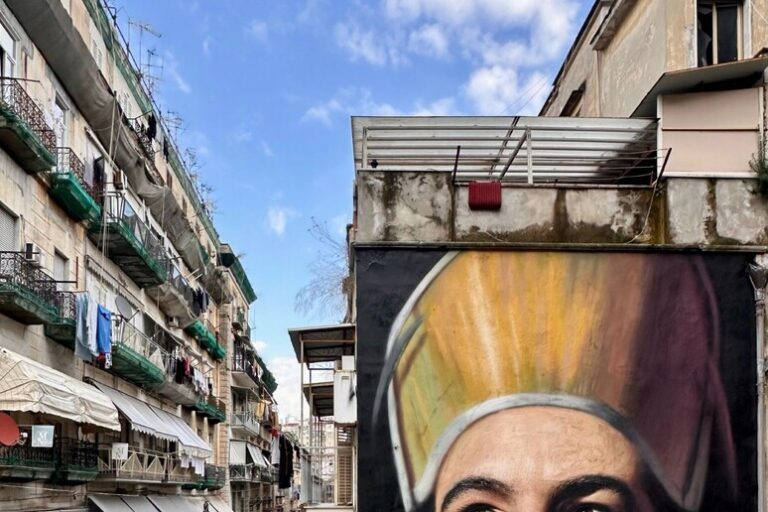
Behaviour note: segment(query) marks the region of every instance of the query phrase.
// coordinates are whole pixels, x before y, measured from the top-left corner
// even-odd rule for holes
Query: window
[[[697,30],[698,66],[704,66],[729,62],[739,60],[742,44],[742,3],[732,0],[725,1],[717,0],[699,0],[697,8]]]
[[[67,103],[60,95],[56,94],[54,101],[52,112],[54,129],[56,134],[58,147],[68,147],[69,124],[70,110]]]
[[[0,251],[18,251],[16,221],[16,217],[0,206]]]
[[[68,280],[69,270],[69,260],[62,254],[58,251],[54,251],[53,274],[54,280],[59,281],[59,282]],[[69,285],[67,284],[62,284],[60,289],[64,291],[68,291]]]
[[[16,57],[15,56],[16,42],[7,29],[0,23],[0,76],[7,77],[14,77],[15,75]]]

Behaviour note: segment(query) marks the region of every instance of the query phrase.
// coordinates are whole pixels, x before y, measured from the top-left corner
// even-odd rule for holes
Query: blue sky
[[[328,224],[331,232],[342,238],[343,226],[351,219],[353,170],[349,115],[536,114],[592,0],[270,0],[110,0],[124,29],[129,20],[149,24],[161,37],[146,33],[140,38],[145,61],[150,47],[156,52],[154,74],[159,77],[156,96],[163,109],[179,113],[185,124],[179,135],[181,146],[197,148],[203,181],[212,187],[217,210],[214,219],[223,241],[231,243],[239,253],[259,298],[251,309],[252,337],[278,378],[281,412],[294,414],[298,406],[298,373],[286,329],[295,326],[333,323],[341,318],[299,315],[294,309],[295,293],[311,279],[308,268],[320,248],[308,232],[312,218]],[[139,33],[134,24],[129,34],[133,51],[138,51]]]

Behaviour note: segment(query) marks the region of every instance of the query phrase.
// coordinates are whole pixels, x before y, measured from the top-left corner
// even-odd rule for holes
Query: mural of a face
[[[723,484],[725,501],[735,492],[737,474],[728,407],[719,371],[719,323],[715,294],[699,257],[680,254],[466,251],[447,255],[418,286],[392,326],[376,407],[386,406],[405,509],[415,510],[433,498],[435,510],[449,512],[654,512],[673,510],[692,512],[701,511],[707,480],[715,475]],[[714,453],[718,464],[709,465]]]

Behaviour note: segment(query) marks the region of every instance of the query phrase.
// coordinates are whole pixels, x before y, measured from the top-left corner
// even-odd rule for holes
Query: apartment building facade
[[[768,201],[760,185],[765,168],[767,4],[760,0],[597,0],[569,53],[539,117],[353,117],[352,130],[356,175],[354,224],[351,231],[354,300],[350,308],[356,328],[357,414],[356,503],[359,510],[449,510],[515,501],[502,489],[514,488],[532,504],[531,488],[542,489],[557,504],[557,490],[590,472],[583,464],[591,442],[605,443],[600,454],[624,445],[643,469],[642,483],[625,476],[633,498],[657,510],[765,510],[765,303]],[[479,473],[504,483],[491,489],[471,478]],[[601,502],[602,491],[590,495],[590,507],[614,506]],[[596,418],[607,431],[585,425]],[[590,470],[610,475],[608,466]]]
[[[158,108],[142,82],[110,11],[98,0],[53,0],[40,2],[0,1],[0,347],[3,369],[0,373],[2,440],[0,448],[0,507],[4,510],[124,510],[127,505],[173,511],[188,506],[230,510],[230,429],[237,414],[238,348],[249,347],[248,307],[257,298],[237,254],[222,242]]]

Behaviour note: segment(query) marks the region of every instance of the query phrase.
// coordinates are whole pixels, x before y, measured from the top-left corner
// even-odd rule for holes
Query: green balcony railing
[[[26,172],[33,173],[50,170],[56,163],[55,153],[56,137],[54,132],[47,123],[42,109],[31,98],[22,85],[22,80],[8,77],[0,77],[0,144],[17,162]]]
[[[197,340],[203,348],[205,348],[215,359],[222,360],[226,355],[226,349],[221,345],[219,343],[216,337],[206,326],[201,320],[197,320],[184,329],[186,332]]]
[[[72,292],[57,292],[55,298],[55,303],[57,310],[56,320],[44,324],[44,332],[46,336],[63,345],[74,350],[76,323],[76,295]]]
[[[169,355],[164,349],[131,324],[118,318],[114,323],[112,349],[112,364],[110,371],[140,386],[151,389],[162,385],[166,379],[166,369]]]
[[[96,479],[98,472],[98,452],[97,443],[69,438],[57,439],[54,448],[56,455],[56,469],[51,478],[52,482],[63,485],[70,484],[78,484]]]
[[[52,476],[56,468],[56,447],[44,448],[31,447],[29,439],[24,445],[4,446],[0,445],[0,480],[30,480],[47,479]]]
[[[195,409],[200,413],[208,417],[209,424],[214,424],[222,422],[226,420],[226,408],[223,402],[219,399],[211,395],[207,396],[209,397],[199,399],[195,405]]]
[[[0,252],[0,312],[24,324],[41,324],[54,322],[59,317],[56,305],[57,295],[55,281],[35,264],[26,259],[24,253],[16,252]]]
[[[100,196],[95,188],[87,178],[85,166],[71,148],[56,148],[57,161],[55,169],[50,176],[51,185],[49,191],[54,200],[74,219],[80,221],[97,222],[101,216],[101,208],[97,200]]]
[[[92,224],[88,235],[100,249],[105,249],[109,258],[116,262],[129,277],[141,287],[157,286],[167,281],[168,276],[165,261],[167,257],[162,242],[140,218],[130,205],[120,197],[110,196],[104,200],[104,206],[107,210],[103,219]]]

